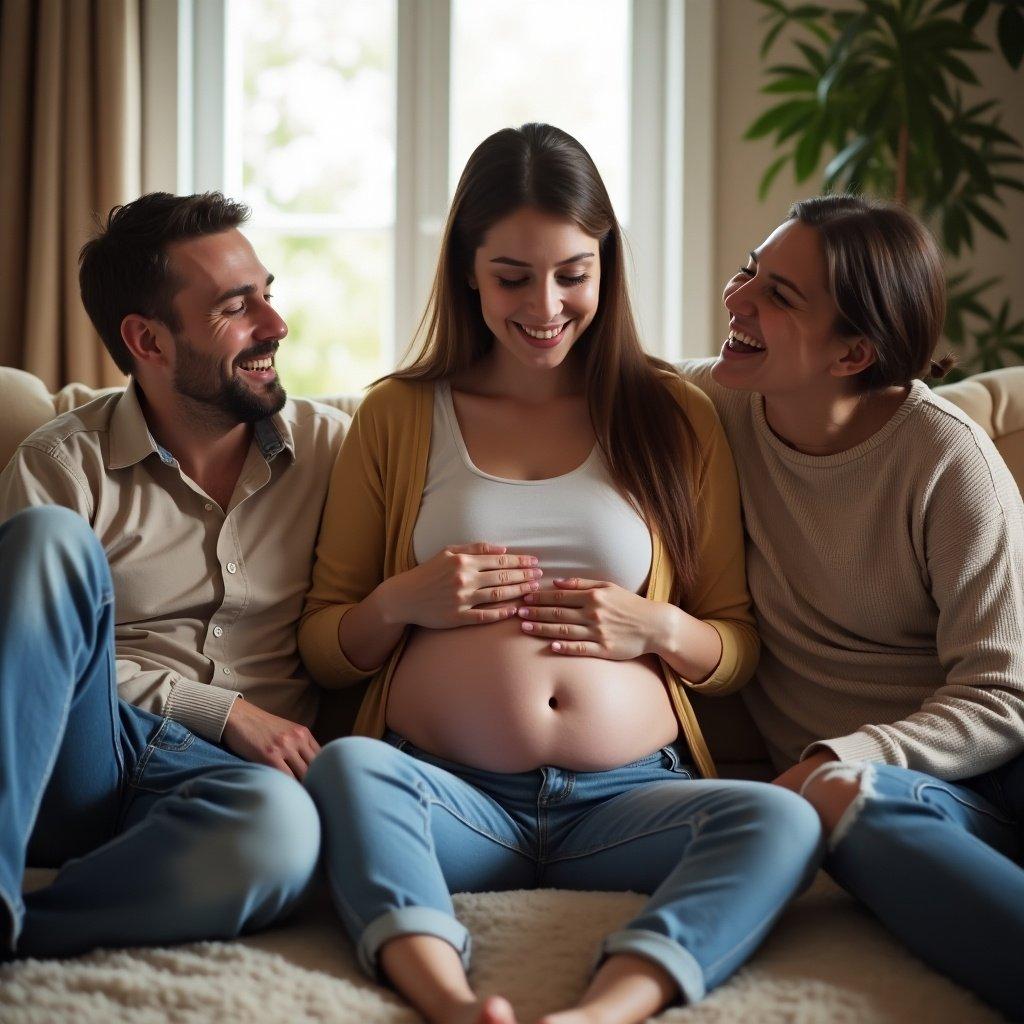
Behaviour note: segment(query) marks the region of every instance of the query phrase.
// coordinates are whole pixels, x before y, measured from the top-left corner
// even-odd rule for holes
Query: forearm
[[[118,658],[116,664],[118,679],[118,695],[128,702],[151,712],[179,722],[198,735],[213,742],[220,742],[226,721],[238,696],[237,691],[184,678],[176,672],[161,668],[145,668],[133,660]]]
[[[351,608],[340,621],[338,632],[339,644],[344,655],[352,665],[370,674],[382,665],[397,645],[407,624],[401,617],[395,605],[393,578],[381,583],[363,600]]]
[[[715,671],[722,657],[723,649],[721,637],[715,628],[672,604],[652,602],[650,652],[656,654],[686,681],[697,684],[708,678]]]

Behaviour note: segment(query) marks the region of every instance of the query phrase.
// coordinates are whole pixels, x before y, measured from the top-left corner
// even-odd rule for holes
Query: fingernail
[[[556,641],[551,644],[551,649],[554,651],[561,651],[561,643]]]
[[[528,632],[533,630],[535,624],[528,622],[522,622],[522,629]]]
[[[519,616],[525,618],[529,616],[529,610],[525,608],[520,608],[518,611]]]
[[[524,598],[524,602],[527,603],[532,603],[533,601],[533,597],[531,594],[527,594]]]
[[[540,583],[535,581],[530,584],[532,590],[535,591],[539,590],[540,584],[538,584]]]

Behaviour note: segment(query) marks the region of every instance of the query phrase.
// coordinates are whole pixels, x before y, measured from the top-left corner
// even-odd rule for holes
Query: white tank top
[[[613,582],[634,593],[641,591],[650,572],[652,552],[651,534],[641,517],[615,487],[599,446],[595,445],[585,462],[567,474],[543,480],[510,480],[486,474],[472,463],[457,420],[448,383],[436,384],[427,478],[412,541],[416,563],[423,564],[445,546],[483,541],[507,546],[510,552],[537,556],[544,571],[543,584],[559,577],[576,577]]]

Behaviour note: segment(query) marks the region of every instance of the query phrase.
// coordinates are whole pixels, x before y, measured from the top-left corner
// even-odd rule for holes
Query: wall
[[[821,176],[797,185],[789,165],[781,172],[763,204],[756,197],[761,174],[775,154],[769,140],[746,141],[741,137],[748,126],[774,99],[757,91],[765,81],[758,53],[763,34],[762,7],[753,0],[717,0],[717,76],[716,193],[714,200],[717,218],[714,262],[718,278],[723,284],[747,256],[784,217],[791,202],[821,190]],[[1024,265],[1024,193],[1007,190],[1006,204],[998,215],[1011,239],[1006,243],[982,230],[977,232],[975,250],[963,262],[980,276],[999,275],[1006,279],[990,293],[1000,299],[1011,295],[1011,309],[1024,318],[1024,302],[1017,278]],[[980,98],[999,98],[1004,110],[1003,128],[1024,142],[1024,69],[1014,73],[1000,53],[973,55],[970,61],[983,86],[972,91]],[[716,338],[687,338],[686,354],[694,356],[717,352],[727,331],[727,317],[719,305],[715,322]],[[766,63],[785,63],[788,57],[785,48],[777,42]],[[994,17],[990,10],[981,34],[985,41],[994,44]],[[825,0],[835,7],[851,6],[835,0]]]

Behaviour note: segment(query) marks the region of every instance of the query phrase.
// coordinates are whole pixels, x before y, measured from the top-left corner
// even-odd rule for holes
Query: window
[[[711,317],[715,299],[702,295],[710,265],[709,197],[683,190],[683,177],[710,185],[710,142],[683,146],[684,123],[710,133],[710,43],[713,15],[704,0],[521,0],[513,6],[498,0],[145,0],[144,175],[148,186],[187,191],[218,187],[250,203],[254,213],[247,232],[276,280],[275,298],[291,330],[280,356],[283,377],[294,394],[353,392],[393,367],[411,340],[428,294],[447,204],[470,151],[494,129],[531,120],[544,120],[567,129],[587,147],[605,179],[631,248],[634,298],[647,348],[670,359],[682,353],[682,309],[691,327]]]

